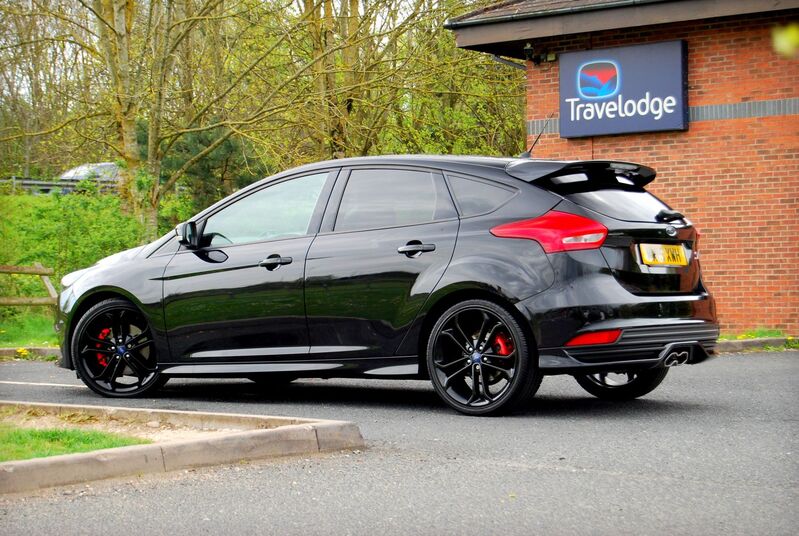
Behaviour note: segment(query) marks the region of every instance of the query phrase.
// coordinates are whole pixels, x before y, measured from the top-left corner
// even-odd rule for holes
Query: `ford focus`
[[[117,254],[63,278],[56,326],[62,338],[61,366],[73,370],[91,390],[106,397],[132,397],[152,393],[173,377],[243,377],[269,388],[304,377],[427,378],[445,403],[464,414],[485,415],[510,411],[529,401],[546,375],[569,374],[590,394],[608,400],[631,400],[653,391],[673,366],[705,362],[714,352],[718,331],[714,301],[701,279],[697,230],[687,218],[645,190],[656,174],[646,166],[614,161],[548,161],[523,158],[388,156],[327,161],[293,169],[253,184],[211,206],[153,243]]]

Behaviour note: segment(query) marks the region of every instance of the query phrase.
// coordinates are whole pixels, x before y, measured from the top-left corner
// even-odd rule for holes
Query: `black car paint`
[[[636,292],[637,286],[624,278],[650,269],[632,265],[616,253],[631,244],[613,242],[613,230],[627,229],[666,241],[661,226],[621,222],[578,206],[505,172],[508,160],[420,157],[355,158],[306,166],[263,180],[204,210],[193,219],[201,226],[205,218],[242,196],[280,179],[313,171],[332,171],[314,218],[319,232],[312,236],[230,247],[189,250],[171,233],[152,244],[98,264],[62,292],[58,324],[66,340],[79,316],[92,304],[111,295],[123,296],[139,307],[150,323],[164,374],[222,376],[271,371],[293,371],[299,376],[335,376],[374,374],[386,377],[405,377],[423,373],[419,364],[420,338],[440,305],[467,296],[489,297],[514,308],[529,329],[539,348],[539,364],[546,374],[572,372],[578,368],[595,369],[602,360],[562,347],[576,333],[614,327],[634,329],[663,325],[675,325],[677,341],[698,324],[708,327],[698,344],[711,353],[717,331],[714,300],[702,286],[694,258],[689,269],[658,268],[664,277],[697,284],[681,284],[665,293]],[[332,224],[343,184],[340,170],[373,165],[404,166],[484,178],[519,191],[507,203],[488,214],[393,229],[335,233]],[[564,204],[573,212],[612,224],[607,245],[600,250],[575,251],[546,255],[536,241],[494,237],[488,230],[501,223],[535,217]],[[413,240],[436,244],[436,250],[411,259],[395,250]],[[293,262],[269,272],[257,262],[273,253],[292,257]],[[629,364],[658,365],[659,355],[633,348]],[[67,345],[62,344],[61,366],[73,368]],[[688,222],[678,227],[678,241],[694,231]],[[617,364],[619,359],[610,354],[603,362]],[[364,268],[369,256],[377,265]],[[547,163],[554,170],[564,163]],[[526,161],[518,168],[528,173]],[[337,302],[325,301],[333,294]]]

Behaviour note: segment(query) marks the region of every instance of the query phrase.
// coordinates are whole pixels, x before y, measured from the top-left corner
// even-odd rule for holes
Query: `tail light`
[[[621,329],[615,329],[611,330],[605,330],[586,333],[578,335],[567,342],[565,346],[579,346],[588,345],[611,344],[617,341],[621,334]]]
[[[600,223],[582,216],[558,211],[551,211],[539,217],[508,223],[490,229],[491,234],[498,237],[528,239],[538,241],[546,253],[553,253],[567,251],[593,249],[599,248],[607,238],[608,229]]]

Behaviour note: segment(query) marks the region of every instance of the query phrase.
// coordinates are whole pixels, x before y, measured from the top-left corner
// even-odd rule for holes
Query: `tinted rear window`
[[[601,176],[592,175],[590,179],[583,173],[550,178],[543,181],[535,181],[537,185],[562,196],[579,205],[616,219],[629,221],[652,222],[657,221],[656,216],[660,211],[669,207],[656,197],[623,177],[610,174],[605,174]]]
[[[515,190],[508,189],[495,184],[491,184],[481,181],[458,176],[448,175],[450,185],[463,217],[467,217],[491,212],[503,204],[515,194]]]

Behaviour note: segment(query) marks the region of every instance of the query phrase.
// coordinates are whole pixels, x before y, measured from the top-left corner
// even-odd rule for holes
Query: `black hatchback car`
[[[91,390],[108,397],[130,397],[152,392],[171,377],[245,377],[268,386],[302,377],[429,378],[441,399],[460,412],[480,416],[509,410],[531,398],[545,374],[571,374],[586,391],[600,398],[626,401],[654,390],[671,366],[700,363],[712,355],[718,334],[714,302],[700,278],[697,231],[687,219],[644,190],[656,172],[641,165],[608,161],[547,161],[519,158],[388,156],[328,161],[293,169],[254,184],[213,205],[154,243],[111,256],[63,279],[57,328],[63,336],[61,367],[72,368]]]

